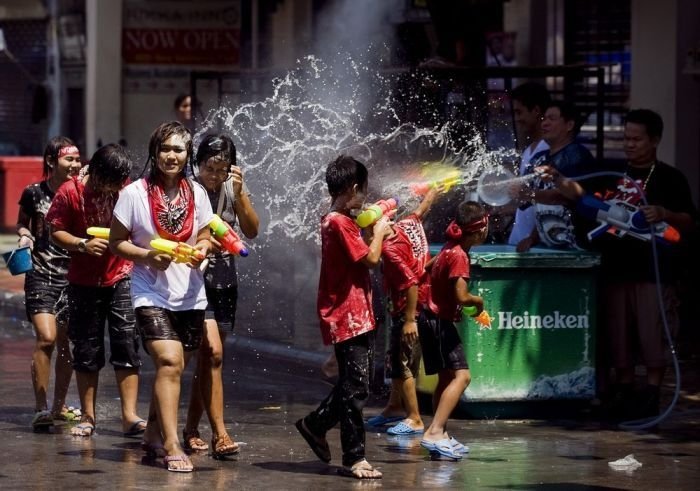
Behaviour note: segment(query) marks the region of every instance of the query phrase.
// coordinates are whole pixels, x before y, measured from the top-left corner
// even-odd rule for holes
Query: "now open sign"
[[[132,64],[173,64],[196,65],[237,65],[240,58],[240,31],[236,29],[124,29],[123,34],[123,58],[125,63]]]
[[[151,65],[232,66],[238,65],[240,58],[240,33],[241,29],[240,2],[233,0],[225,2],[145,2],[133,0],[126,0],[124,7],[124,18],[122,34],[122,53],[125,64]]]

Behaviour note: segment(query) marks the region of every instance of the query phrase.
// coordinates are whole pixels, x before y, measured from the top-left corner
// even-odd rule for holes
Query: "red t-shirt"
[[[469,256],[459,244],[448,242],[436,257],[431,270],[432,298],[431,310],[442,319],[454,321],[461,317],[460,307],[455,297],[455,283],[458,278],[469,279],[470,271]]]
[[[57,191],[45,220],[56,230],[66,231],[77,237],[88,238],[86,231],[88,227],[109,227],[112,219],[112,213],[119,195],[107,196],[98,195],[88,189],[77,177],[63,183]],[[68,269],[67,278],[69,282],[77,285],[107,287],[113,285],[123,278],[129,275],[133,267],[133,263],[122,258],[114,255],[107,249],[103,255],[99,257],[79,252],[71,252],[71,259]]]
[[[421,221],[416,215],[412,214],[396,223],[395,228],[395,235],[384,240],[382,248],[384,284],[385,290],[389,293],[392,304],[392,315],[397,315],[404,311],[406,304],[406,290],[414,285],[418,285],[418,310],[430,302],[430,278],[424,267],[430,259],[429,246]]]
[[[370,277],[368,268],[359,261],[369,253],[369,248],[361,237],[361,231],[352,218],[336,212],[332,212],[322,218],[321,234],[322,244],[322,254],[317,306],[323,340],[325,344],[338,343],[368,332],[374,329],[375,323],[372,307]]]

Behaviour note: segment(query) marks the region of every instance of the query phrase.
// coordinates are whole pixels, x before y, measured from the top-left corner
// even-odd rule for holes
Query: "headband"
[[[459,226],[456,221],[452,221],[447,228],[445,234],[448,239],[454,241],[460,240],[464,234],[470,234],[478,231],[488,224],[489,215],[486,214],[482,217],[474,220],[470,222],[463,227]]]
[[[78,154],[80,153],[77,147],[72,145],[70,146],[65,146],[60,148],[58,154],[58,159],[67,155]]]

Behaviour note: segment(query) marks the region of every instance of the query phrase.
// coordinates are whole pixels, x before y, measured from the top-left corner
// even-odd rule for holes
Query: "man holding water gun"
[[[660,386],[671,358],[657,298],[655,266],[651,240],[657,240],[654,233],[646,240],[610,226],[609,231],[592,239],[591,247],[601,252],[601,297],[605,364],[614,370],[614,386],[610,389],[608,415],[615,420],[627,420],[658,415]],[[638,207],[649,224],[666,224],[680,232],[680,242],[673,244],[657,242],[658,261],[664,309],[671,333],[675,335],[679,328],[678,313],[679,300],[678,284],[688,263],[688,237],[697,229],[698,213],[693,203],[688,181],[679,170],[657,159],[657,150],[663,131],[663,119],[652,110],[638,109],[627,114],[624,130],[624,148],[627,160],[620,168],[609,169],[625,176],[607,177],[587,188],[596,189],[601,200],[607,203],[627,203],[633,209]],[[550,174],[558,189],[569,198],[580,199],[584,192],[576,182],[563,178],[548,168],[545,172]],[[646,385],[635,391],[634,368],[639,360],[646,368]],[[580,210],[585,201],[579,201],[578,209],[586,214],[588,210]]]

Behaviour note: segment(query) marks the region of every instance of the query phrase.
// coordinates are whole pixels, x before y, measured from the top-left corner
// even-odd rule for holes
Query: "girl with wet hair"
[[[69,259],[68,252],[52,242],[45,218],[57,189],[73,176],[78,174],[81,164],[79,151],[74,142],[62,135],[50,139],[45,148],[43,163],[43,181],[29,185],[21,194],[16,230],[19,237],[17,247],[31,247],[33,269],[26,273],[24,285],[27,317],[34,327],[36,342],[32,356],[31,372],[35,398],[35,414],[31,424],[36,432],[54,425],[54,419],[72,420],[80,415],[80,410],[66,407],[64,403],[72,374],[72,362],[66,328],[65,290],[68,285],[66,277]],[[55,366],[55,384],[52,408],[48,408],[47,399],[52,353],[57,346],[58,350]]]
[[[145,349],[152,357],[156,371],[147,427],[141,447],[151,456],[163,456],[166,469],[173,472],[193,472],[194,466],[181,447],[177,432],[177,422],[182,373],[191,355],[198,350],[202,340],[207,302],[201,263],[211,249],[209,223],[213,217],[211,206],[204,187],[186,177],[185,166],[192,160],[192,139],[189,130],[179,122],[167,122],[157,127],[151,135],[145,177],[127,186],[121,193],[115,208],[110,233],[109,246],[115,254],[134,262],[131,295]],[[155,236],[196,249],[195,253],[177,259],[170,254],[152,249],[150,243]]]
[[[222,368],[223,362],[223,343],[228,332],[234,329],[238,291],[236,267],[234,256],[222,249],[216,238],[211,237],[215,252],[209,255],[209,265],[205,273],[205,285],[209,308],[205,325],[205,334],[198,353],[197,368],[194,374],[187,419],[183,433],[185,448],[202,451],[210,448],[199,434],[198,425],[204,410],[207,412],[212,429],[211,452],[214,457],[221,457],[238,453],[239,447],[229,436],[224,425]],[[212,208],[225,222],[232,226],[238,223],[244,235],[251,240],[258,235],[259,219],[251,203],[241,168],[237,165],[235,144],[227,135],[207,135],[199,146],[195,162],[198,172],[198,180],[205,188]]]

